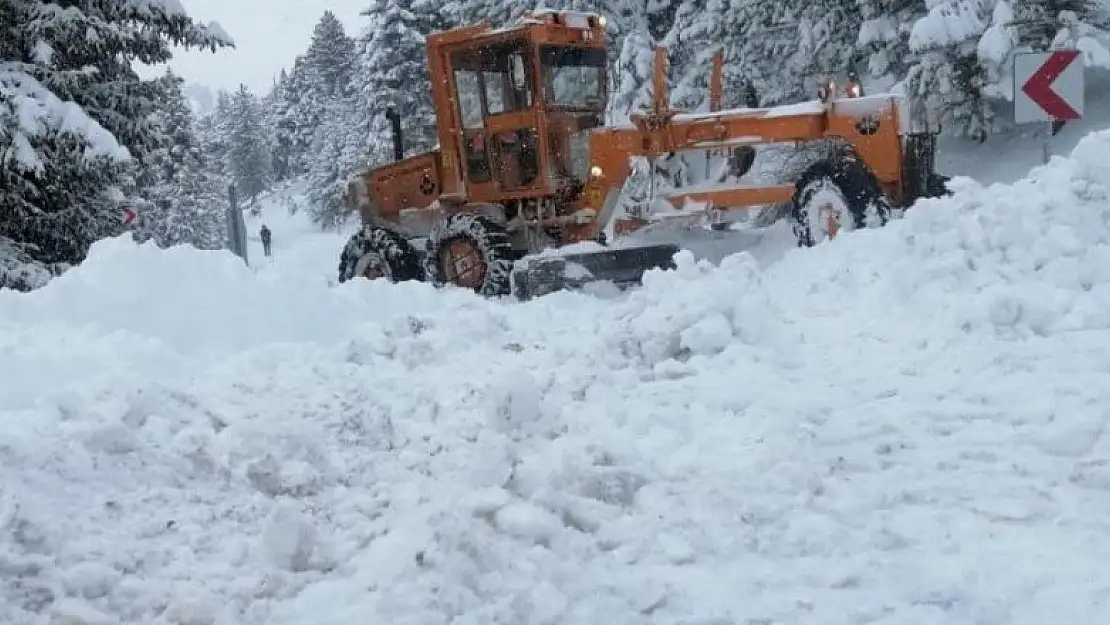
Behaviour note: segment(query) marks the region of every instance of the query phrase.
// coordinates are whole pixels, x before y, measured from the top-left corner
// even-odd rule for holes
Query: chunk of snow
[[[960,43],[980,34],[984,31],[987,25],[983,18],[980,0],[942,0],[933,4],[925,15],[916,20],[910,32],[908,44],[912,51],[941,47]]]
[[[1014,20],[1013,12],[1008,2],[998,2],[995,6],[992,16],[990,25],[982,35],[977,44],[977,53],[980,58],[999,66],[1003,64],[1010,54],[1017,43],[1017,36],[1011,24]]]
[[[539,544],[547,544],[553,536],[562,529],[562,524],[549,512],[527,503],[511,503],[495,512],[495,521],[498,528],[502,531],[512,536],[529,540]]]
[[[1110,69],[1110,51],[1105,44],[1092,37],[1080,37],[1076,43],[1075,48],[1082,53],[1085,66],[1090,67],[1096,67]]]
[[[219,22],[213,20],[208,22],[205,27],[209,32],[221,42],[227,45],[235,45],[235,41]]]

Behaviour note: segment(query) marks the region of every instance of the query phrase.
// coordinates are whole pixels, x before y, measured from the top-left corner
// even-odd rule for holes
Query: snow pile
[[[8,238],[0,236],[0,289],[14,289],[22,291],[26,291],[41,287],[49,281],[54,274],[48,266],[34,260],[23,246]]]
[[[794,250],[769,268],[735,255],[715,267],[682,256],[678,271],[651,273],[644,288],[618,300],[561,293],[523,304],[491,301],[417,284],[348,283],[328,290],[316,282],[260,277],[217,255],[104,243],[89,262],[31,294],[0,294],[0,375],[20,388],[0,390],[0,596],[6,625],[43,622],[208,625],[394,623],[615,624],[1106,622],[1110,444],[1107,438],[1110,262],[1110,133],[1101,133],[1016,185],[984,188],[963,180],[957,197],[923,202],[900,221],[809,250]]]

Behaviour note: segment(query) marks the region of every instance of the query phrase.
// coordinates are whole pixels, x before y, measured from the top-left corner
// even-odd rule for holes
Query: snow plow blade
[[[639,285],[645,272],[651,269],[675,269],[673,257],[681,249],[675,244],[653,244],[647,245],[623,247],[576,253],[565,253],[546,256],[540,255],[523,258],[514,265],[511,275],[512,293],[520,300],[528,300],[562,290],[577,290],[594,283],[610,283],[621,289]]]

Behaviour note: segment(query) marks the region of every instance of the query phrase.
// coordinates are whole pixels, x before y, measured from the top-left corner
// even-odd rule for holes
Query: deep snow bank
[[[70,623],[336,625],[354,622],[491,624],[994,623],[1106,623],[1110,615],[1104,563],[1110,554],[1110,441],[1104,435],[1110,401],[1110,337],[1107,333],[1110,132],[1012,186],[963,186],[955,198],[923,202],[901,222],[788,255],[768,268],[736,255],[717,267],[685,261],[675,272],[651,274],[644,289],[614,301],[562,293],[525,304],[493,302],[421,285],[346,284],[329,290],[313,280],[262,279],[223,256],[104,243],[91,261],[31,295],[0,294],[0,375],[18,385],[0,387],[0,604],[15,607],[0,623],[39,623],[39,613]]]

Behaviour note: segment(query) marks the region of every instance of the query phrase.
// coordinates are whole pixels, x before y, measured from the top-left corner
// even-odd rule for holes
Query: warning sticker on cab
[[[602,203],[602,193],[601,188],[595,185],[592,185],[587,188],[587,199],[589,204],[596,207]]]

